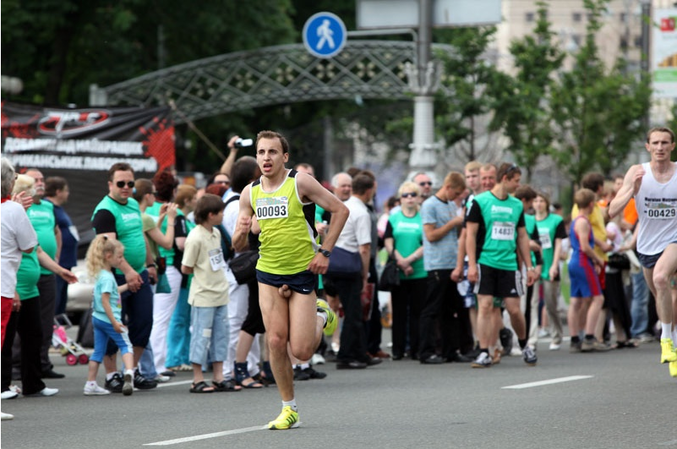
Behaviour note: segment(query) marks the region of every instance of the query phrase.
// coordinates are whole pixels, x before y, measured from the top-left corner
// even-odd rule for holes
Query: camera
[[[235,147],[239,148],[243,148],[250,147],[254,144],[253,139],[246,139],[238,138],[235,142]]]

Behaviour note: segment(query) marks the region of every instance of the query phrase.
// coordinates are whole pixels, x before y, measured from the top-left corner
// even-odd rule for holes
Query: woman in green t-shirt
[[[418,184],[411,182],[405,182],[400,186],[398,193],[401,200],[401,209],[390,215],[384,236],[384,242],[387,252],[395,258],[400,269],[400,286],[392,292],[392,318],[393,360],[399,360],[404,357],[407,338],[407,328],[409,332],[410,352],[411,358],[416,360],[418,356],[419,328],[419,319],[421,304],[419,298],[424,298],[427,287],[427,273],[424,268],[423,259],[423,222],[419,212],[420,204],[420,190]]]

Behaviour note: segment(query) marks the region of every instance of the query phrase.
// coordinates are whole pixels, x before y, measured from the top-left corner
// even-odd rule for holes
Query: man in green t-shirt
[[[45,195],[45,177],[38,169],[32,168],[26,171],[26,175],[31,177],[35,180],[34,189],[33,204],[27,211],[28,216],[37,234],[40,247],[50,258],[58,262],[61,248],[61,231],[57,224],[53,204],[42,200]],[[51,345],[56,304],[56,277],[53,272],[41,266],[40,275],[37,286],[39,291],[41,327],[43,332],[40,354],[42,374],[42,378],[64,378],[63,374],[55,372],[49,357],[49,349]]]
[[[135,185],[133,168],[127,163],[117,163],[112,165],[108,172],[108,184],[109,192],[95,208],[92,218],[92,224],[97,235],[104,234],[110,239],[118,239],[124,246],[124,260],[114,274],[118,285],[128,284],[129,290],[121,295],[122,313],[129,330],[129,337],[133,346],[134,364],[136,368],[148,342],[153,323],[153,295],[150,279],[157,279],[156,268],[144,234],[141,213],[138,202],[131,196]],[[107,371],[106,388],[113,392],[121,392],[123,384],[122,375],[116,371],[115,354],[118,348],[111,341],[103,361]],[[135,368],[134,387],[141,389],[154,389],[158,385],[154,380],[146,379]]]
[[[536,365],[537,358],[533,349],[527,346],[525,320],[520,308],[520,296],[522,288],[516,253],[517,249],[527,267],[528,285],[532,285],[538,277],[530,257],[529,240],[526,230],[522,202],[511,196],[520,184],[521,170],[516,165],[505,163],[500,166],[497,175],[498,182],[491,190],[475,196],[467,216],[467,226],[466,250],[468,257],[468,281],[475,283],[475,291],[478,296],[478,315],[477,332],[481,351],[472,366],[478,368],[491,366],[492,360],[489,354],[489,346],[496,340],[497,334],[492,318],[493,297],[502,298],[510,316],[512,324],[522,349],[525,362],[530,365]],[[479,253],[476,246],[476,242],[482,242]]]

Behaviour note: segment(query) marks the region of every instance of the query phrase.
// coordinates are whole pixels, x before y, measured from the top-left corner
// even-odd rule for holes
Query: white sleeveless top
[[[640,226],[637,245],[637,252],[646,255],[653,255],[661,253],[670,243],[677,242],[677,168],[669,181],[662,184],[655,179],[649,163],[643,163],[642,166],[646,173],[643,178],[640,188],[635,197]]]

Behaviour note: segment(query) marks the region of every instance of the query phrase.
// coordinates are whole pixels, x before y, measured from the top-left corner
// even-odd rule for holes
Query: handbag
[[[390,256],[387,262],[384,267],[379,280],[378,287],[378,291],[391,291],[400,285],[400,270],[395,259]]]
[[[371,317],[372,307],[372,303],[374,295],[374,291],[375,283],[367,283],[365,289],[361,293],[361,299],[362,313],[363,321],[369,321]]]
[[[259,253],[255,250],[251,250],[249,251],[245,251],[232,258],[229,262],[229,266],[238,284],[242,285],[247,283],[256,279],[256,265],[259,258]]]
[[[171,287],[168,281],[167,273],[163,273],[158,275],[156,289],[155,293],[161,293],[168,294],[172,292]]]
[[[613,253],[609,255],[609,259],[607,265],[611,268],[619,270],[630,270],[630,262],[629,258],[626,254],[622,253]]]
[[[352,276],[361,274],[362,270],[362,260],[359,252],[351,252],[339,247],[334,247],[334,248],[329,259],[329,265],[327,271],[327,275],[336,277],[347,276],[352,277]]]

